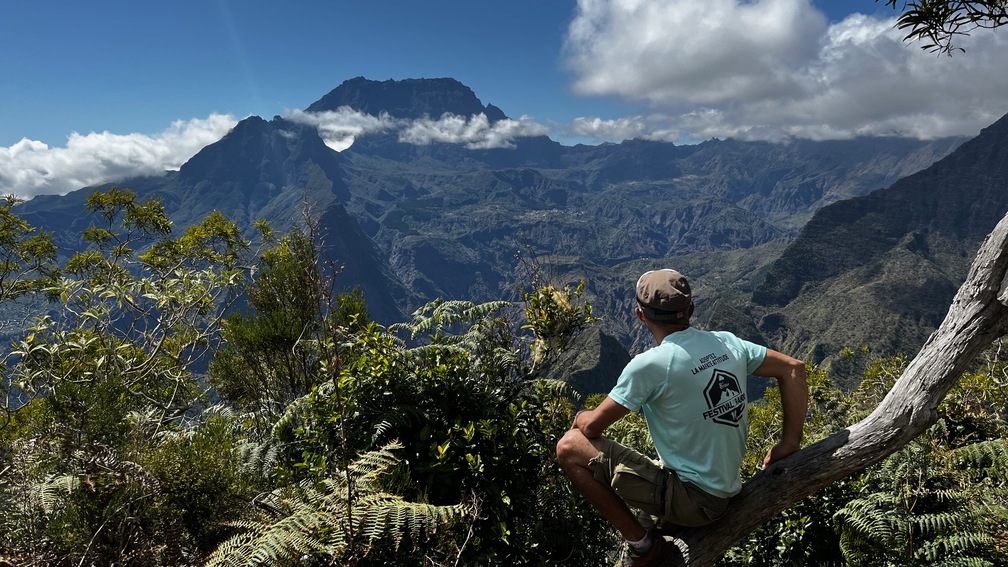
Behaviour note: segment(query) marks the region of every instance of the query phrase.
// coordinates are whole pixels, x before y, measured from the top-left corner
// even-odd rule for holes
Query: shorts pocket
[[[625,464],[618,464],[615,468],[611,483],[613,490],[630,506],[656,516],[663,516],[666,512],[661,508],[664,499],[662,494],[664,471],[658,467],[642,465],[632,467]]]

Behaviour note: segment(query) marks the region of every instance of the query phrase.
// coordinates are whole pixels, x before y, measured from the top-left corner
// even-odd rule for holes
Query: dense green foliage
[[[582,284],[562,285],[531,278],[518,303],[439,300],[424,306],[408,321],[385,328],[372,323],[360,289],[340,290],[338,274],[326,274],[310,233],[294,232],[277,237],[261,226],[262,251],[253,251],[232,222],[215,213],[176,236],[158,201],[139,201],[127,190],[110,190],[88,200],[96,224],[82,232],[84,248],[59,265],[51,241],[0,206],[0,244],[8,261],[0,267],[0,300],[26,308],[33,318],[5,355],[4,406],[0,422],[0,562],[30,565],[603,565],[611,563],[620,539],[572,489],[555,464],[554,448],[581,400],[568,384],[543,378],[593,318]],[[725,565],[821,565],[842,560],[848,564],[1003,564],[1008,558],[1007,366],[998,352],[966,376],[941,405],[942,420],[932,430],[884,462],[802,501],[756,532],[725,558]],[[862,418],[890,388],[906,359],[867,360],[860,388],[848,394],[835,387],[824,369],[812,369],[807,441],[817,440]],[[773,388],[751,410],[751,444],[744,475],[750,475],[779,433],[779,394]],[[648,453],[651,443],[642,417],[632,414],[609,430],[608,435]]]
[[[144,565],[217,564],[549,564],[567,558],[585,563],[604,555],[609,542],[597,538],[602,522],[582,506],[551,462],[555,440],[570,423],[574,394],[567,386],[538,379],[541,368],[590,321],[590,307],[579,299],[582,287],[551,286],[522,292],[530,318],[525,329],[509,320],[510,304],[437,301],[417,311],[411,321],[386,329],[369,322],[361,290],[338,291],[338,274],[323,276],[313,240],[299,231],[276,238],[263,226],[264,251],[256,255],[228,220],[215,214],[176,237],[158,201],[138,201],[130,191],[114,189],[88,199],[96,223],[82,234],[87,247],[67,260],[60,273],[29,227],[16,222],[5,247],[21,262],[7,264],[12,300],[34,290],[53,298],[10,351],[4,389],[8,400],[0,426],[1,556],[17,563],[43,565],[98,564]],[[242,290],[247,301],[244,309],[227,312]]]
[[[86,203],[96,222],[83,232],[85,248],[72,256],[42,291],[55,300],[37,316],[6,356],[10,368],[4,380],[6,418],[0,426],[4,496],[12,513],[3,516],[4,548],[22,564],[175,564],[211,550],[221,523],[238,508],[230,497],[247,485],[237,468],[236,436],[209,413],[197,417],[193,411],[203,398],[193,370],[213,345],[218,311],[228,305],[243,276],[239,261],[246,247],[233,223],[215,214],[173,239],[169,221],[157,201],[138,202],[127,189],[94,194]],[[38,271],[55,275],[54,267],[40,267]],[[199,426],[184,426],[195,419]]]

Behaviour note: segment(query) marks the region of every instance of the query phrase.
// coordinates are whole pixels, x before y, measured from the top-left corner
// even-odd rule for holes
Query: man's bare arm
[[[764,467],[800,449],[808,403],[807,373],[804,362],[768,348],[764,362],[753,373],[759,376],[776,378],[780,390],[783,412],[783,426],[780,442],[769,450],[764,460]]]
[[[594,410],[588,410],[580,411],[575,417],[572,428],[580,430],[588,439],[594,439],[600,437],[605,429],[629,413],[629,410],[607,396]]]

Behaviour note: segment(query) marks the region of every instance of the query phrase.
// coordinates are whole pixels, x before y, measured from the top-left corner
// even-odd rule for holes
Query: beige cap
[[[657,322],[673,322],[689,318],[689,308],[692,303],[690,286],[686,278],[680,273],[671,269],[661,269],[647,272],[640,276],[636,286],[636,297],[639,305],[647,318]]]

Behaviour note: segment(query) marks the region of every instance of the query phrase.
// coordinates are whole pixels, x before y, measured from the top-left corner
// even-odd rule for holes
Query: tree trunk
[[[959,290],[944,321],[928,340],[878,407],[864,420],[773,464],[753,477],[732,501],[727,514],[714,524],[677,533],[676,540],[690,567],[714,566],[729,548],[781,511],[835,481],[881,461],[927,430],[937,419],[937,407],[968,366],[994,341],[1008,333],[1008,291],[1004,288],[1008,267],[1008,218],[1006,214],[983,243],[966,280]]]

